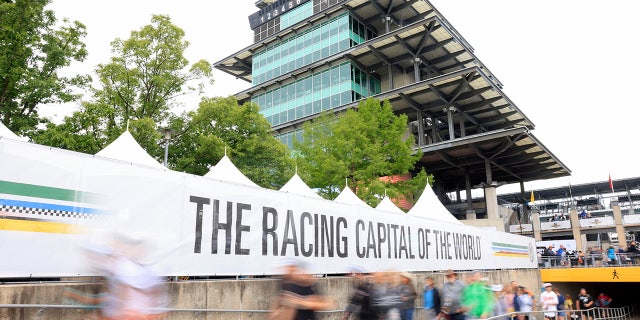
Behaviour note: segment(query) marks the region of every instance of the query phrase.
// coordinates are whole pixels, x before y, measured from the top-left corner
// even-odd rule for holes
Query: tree
[[[211,66],[206,60],[201,60],[188,67],[188,61],[183,55],[189,44],[184,38],[184,31],[172,23],[168,16],[153,14],[150,25],[143,26],[140,30],[131,32],[131,37],[125,40],[117,39],[111,43],[113,55],[108,64],[99,64],[96,70],[101,87],[93,90],[93,100],[83,102],[79,111],[64,120],[63,124],[58,126],[50,124],[40,136],[35,138],[36,142],[88,153],[97,151],[116,138],[129,126],[132,134],[148,153],[159,157],[162,151],[158,144],[160,136],[157,130],[158,126],[167,124],[172,114],[171,109],[177,105],[176,98],[184,94],[199,93],[207,82],[211,82]],[[54,139],[66,133],[66,138]]]
[[[45,103],[62,103],[78,100],[81,96],[73,91],[85,87],[90,80],[89,75],[78,75],[67,77],[59,75],[62,68],[69,66],[73,61],[83,61],[88,54],[82,40],[86,35],[85,26],[77,21],[70,22],[64,18],[62,25],[57,25],[57,20],[53,11],[43,9],[51,0],[18,0],[14,1],[1,1],[0,6],[0,120],[13,131],[28,133],[39,123],[43,121],[38,115],[38,106]]]
[[[210,166],[218,162],[226,152],[235,164],[247,177],[260,186],[268,188],[280,188],[293,174],[293,163],[287,147],[270,134],[270,124],[259,112],[258,106],[252,103],[246,103],[240,106],[234,97],[222,98],[203,98],[198,109],[173,120],[171,126],[176,131],[175,138],[169,149],[170,159],[174,169],[200,175],[207,174]]]
[[[310,123],[304,125],[303,141],[295,144],[297,160],[301,175],[306,175],[310,187],[319,189],[320,193],[327,198],[335,198],[345,184],[345,178],[348,179],[348,185],[359,197],[372,206],[378,203],[385,192],[392,198],[405,198],[410,199],[412,195],[420,192],[427,183],[427,175],[423,170],[413,178],[406,181],[392,182],[388,179],[380,178],[406,174],[410,172],[421,156],[420,152],[414,152],[412,148],[414,141],[406,137],[407,115],[395,115],[388,100],[383,103],[371,98],[360,103],[357,110],[351,109],[340,116],[327,113]]]

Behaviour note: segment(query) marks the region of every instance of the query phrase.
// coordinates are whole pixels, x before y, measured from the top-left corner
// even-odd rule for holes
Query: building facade
[[[251,88],[235,94],[240,103],[255,102],[271,124],[276,137],[289,146],[301,136],[301,125],[328,110],[337,112],[356,107],[360,100],[370,97],[390,101],[395,113],[408,115],[408,130],[415,138],[416,146],[424,155],[417,168],[424,167],[437,178],[439,195],[465,189],[468,195],[473,187],[488,188],[490,199],[484,208],[472,207],[471,203],[462,204],[454,213],[457,217],[498,217],[495,190],[498,183],[514,183],[567,175],[570,171],[531,134],[534,125],[502,91],[502,84],[475,55],[471,46],[428,0],[262,0],[255,3],[260,9],[249,17],[250,26],[254,32],[254,43],[216,63],[216,68],[251,83]]]

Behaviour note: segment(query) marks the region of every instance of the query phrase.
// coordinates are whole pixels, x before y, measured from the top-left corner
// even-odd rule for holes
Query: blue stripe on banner
[[[506,251],[513,252],[517,252],[528,253],[528,249],[520,249],[509,247],[492,246],[492,250]]]
[[[23,207],[38,209],[55,210],[71,212],[79,213],[92,214],[103,214],[106,213],[102,210],[91,208],[72,206],[60,205],[54,204],[24,201],[8,199],[4,199],[0,198],[0,205]]]

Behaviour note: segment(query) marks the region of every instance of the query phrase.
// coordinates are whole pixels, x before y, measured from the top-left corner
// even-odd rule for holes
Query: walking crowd
[[[446,279],[441,288],[436,287],[433,277],[426,277],[421,292],[416,292],[412,275],[407,273],[387,272],[367,273],[363,270],[355,270],[352,274],[355,288],[341,319],[380,320],[466,320],[485,319],[496,316],[500,320],[529,320],[529,316],[535,307],[539,306],[546,320],[593,320],[592,313],[587,312],[595,307],[607,308],[613,299],[601,293],[595,300],[582,288],[574,303],[570,295],[563,295],[549,283],[543,284],[543,292],[536,298],[532,291],[514,281],[505,285],[497,284],[489,285],[489,280],[479,272],[472,272],[467,274],[464,281],[458,278],[458,273],[449,269],[445,274]],[[320,296],[314,286],[314,278],[300,273],[296,266],[291,266],[283,280],[282,289],[271,314],[271,319],[295,320],[309,320],[316,319],[315,312],[330,309],[334,304],[332,300]],[[417,295],[422,295],[422,307],[416,308]],[[416,309],[423,309],[415,314]]]

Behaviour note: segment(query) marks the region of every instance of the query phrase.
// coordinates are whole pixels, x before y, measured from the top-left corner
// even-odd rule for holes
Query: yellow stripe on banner
[[[599,267],[597,268],[573,268],[543,269],[541,270],[541,278],[543,282],[640,282],[640,267]]]
[[[69,224],[54,222],[38,221],[24,220],[4,219],[0,219],[0,230],[15,231],[33,232],[48,233],[71,234],[81,233],[80,232],[79,228]]]
[[[495,255],[493,256],[510,257],[525,258],[529,258],[529,255],[526,253],[499,253],[497,252],[493,254]]]

